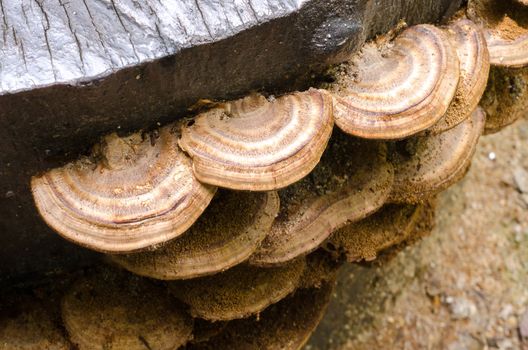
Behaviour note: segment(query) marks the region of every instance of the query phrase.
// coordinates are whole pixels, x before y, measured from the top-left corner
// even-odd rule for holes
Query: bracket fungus
[[[62,299],[62,313],[63,321],[72,341],[82,350],[118,349],[137,350],[151,349],[170,350],[178,348],[186,343],[191,338],[192,326],[192,319],[182,311],[179,303],[163,288],[153,285],[150,281],[136,277],[109,270],[103,270],[75,283]]]
[[[119,253],[134,251],[165,242],[180,235],[201,215],[214,195],[216,188],[202,184],[195,179],[192,172],[190,160],[178,149],[176,137],[169,126],[160,129],[155,137],[148,138],[138,133],[125,137],[119,137],[114,134],[107,136],[102,144],[94,149],[92,157],[82,159],[33,178],[31,184],[35,203],[45,222],[66,239],[97,251]]]
[[[379,253],[384,250],[404,241],[409,236],[421,217],[422,212],[426,206],[422,205],[402,205],[388,204],[374,214],[361,221],[351,224],[337,231],[329,238],[329,242],[332,248],[345,255],[348,262],[355,262],[363,260],[370,261],[376,259]]]
[[[193,316],[212,321],[223,321],[246,317],[260,312],[270,305],[279,301],[294,291],[298,286],[305,267],[305,260],[300,259],[283,266],[270,268],[259,268],[244,264],[236,266],[225,272],[210,276],[190,280],[170,282],[169,286],[172,293],[182,301],[190,306],[190,311]]]
[[[392,41],[384,37],[365,45],[359,53],[352,57],[348,65],[343,65],[344,71],[338,74],[336,82],[330,88],[334,95],[334,115],[336,125],[347,133],[363,138],[376,139],[399,139],[407,137],[429,128],[440,120],[447,110],[455,94],[459,78],[459,64],[456,51],[445,32],[431,25],[418,25],[406,29]]]
[[[392,156],[395,169],[395,175],[394,184],[389,201],[397,203],[420,203],[445,189],[461,179],[465,174],[471,162],[478,140],[484,129],[485,114],[481,108],[476,108],[471,117],[454,128],[436,136],[420,136],[404,141],[405,150],[400,152],[395,151]]]
[[[528,108],[528,67],[515,69],[498,67],[493,67],[491,71],[486,91],[479,105],[485,110],[486,114],[485,134],[495,133],[514,122],[525,115]]]
[[[519,68],[528,65],[528,8],[523,4],[510,0],[470,0],[468,3],[468,17],[483,27],[485,31],[488,48],[490,55],[490,61],[492,65],[503,67]]]
[[[38,350],[42,349],[57,350],[71,350],[72,346],[64,336],[60,324],[60,313],[56,311],[54,306],[50,307],[44,302],[33,296],[28,295],[12,294],[7,296],[3,294],[0,306],[0,350]]]
[[[314,171],[302,180],[280,191],[281,208],[268,236],[264,240],[261,246],[249,260],[251,264],[262,266],[283,263],[314,250],[335,230],[352,221],[360,220],[380,208],[385,202],[391,192],[394,174],[392,165],[386,160],[386,149],[381,142],[355,139],[336,130],[325,153]]]
[[[487,47],[486,40],[482,31],[476,24],[466,18],[460,18],[451,23],[446,29],[449,36],[457,51],[460,64],[460,79],[455,96],[443,118],[429,129],[427,131],[434,134],[440,133],[450,129],[456,126],[471,116],[473,112],[477,107],[480,100],[485,91],[490,69],[489,54]]]
[[[297,291],[291,296],[282,300],[266,309],[256,318],[254,317],[230,321],[224,330],[217,336],[204,343],[190,346],[189,350],[227,349],[234,350],[298,350],[302,348],[321,320],[330,301],[335,281],[322,284],[319,288],[302,289]]]
[[[202,182],[230,189],[260,191],[279,189],[297,181],[309,173],[318,162],[330,137],[333,126],[332,101],[330,96],[322,90],[311,89],[306,92],[298,92],[270,100],[255,94],[233,102],[229,102],[197,116],[195,120],[182,128],[182,135],[179,143],[183,150],[189,154],[193,160],[193,170],[198,179]]]
[[[133,273],[153,278],[166,280],[194,278],[223,271],[247,259],[256,249],[269,232],[273,221],[279,210],[279,199],[276,192],[239,192],[226,190],[218,192],[217,196],[203,214],[185,234],[155,250],[124,255],[113,255],[112,260]]]

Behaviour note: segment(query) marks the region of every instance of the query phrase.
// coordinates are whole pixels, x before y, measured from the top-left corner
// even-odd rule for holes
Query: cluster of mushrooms
[[[67,333],[56,343],[59,350],[73,343],[80,349],[173,349],[177,348],[298,349],[304,344],[322,316],[330,297],[339,261],[375,260],[379,253],[431,228],[434,196],[464,177],[481,133],[494,132],[516,120],[528,106],[528,67],[528,7],[525,0],[473,0],[445,26],[419,25],[399,28],[368,43],[347,62],[331,69],[335,81],[319,88],[277,97],[252,94],[239,100],[220,103],[190,119],[182,120],[147,133],[137,133],[122,137],[112,134],[95,146],[91,155],[33,178],[31,185],[36,205],[47,224],[69,241],[106,254],[108,266],[95,269],[69,287],[61,298],[59,313]]]

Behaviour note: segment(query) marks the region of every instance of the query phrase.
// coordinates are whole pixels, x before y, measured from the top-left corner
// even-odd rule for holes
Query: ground
[[[405,249],[393,259],[380,266],[348,265],[341,270],[337,290],[326,316],[307,346],[305,350],[362,349],[444,349],[452,350],[473,349],[516,349],[528,350],[528,120],[524,119],[496,134],[481,138],[473,164],[466,178],[440,196],[435,228],[432,234],[417,244]]]

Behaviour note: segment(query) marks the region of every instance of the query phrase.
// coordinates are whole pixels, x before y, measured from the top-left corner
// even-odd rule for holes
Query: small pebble
[[[456,320],[467,319],[476,314],[477,312],[477,308],[475,304],[471,301],[467,299],[463,298],[454,298],[452,303],[450,303],[449,308],[452,318]]]
[[[494,160],[496,159],[496,153],[492,152],[491,151],[488,155],[488,158],[493,161]]]

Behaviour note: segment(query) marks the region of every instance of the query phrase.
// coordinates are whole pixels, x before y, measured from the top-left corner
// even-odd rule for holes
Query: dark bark
[[[85,151],[103,134],[116,130],[130,130],[155,126],[183,115],[188,107],[201,98],[226,99],[240,96],[253,89],[277,93],[310,85],[310,75],[319,72],[325,65],[343,59],[341,53],[354,51],[369,37],[388,30],[403,18],[409,23],[436,22],[459,7],[461,0],[222,0],[144,0],[0,0],[0,178],[0,280],[17,275],[57,271],[91,261],[94,255],[60,239],[46,227],[38,217],[29,192],[29,180],[31,175],[72,158]]]

